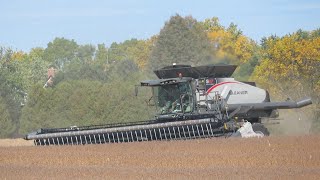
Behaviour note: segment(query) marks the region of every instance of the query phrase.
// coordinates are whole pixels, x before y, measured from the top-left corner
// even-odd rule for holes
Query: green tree
[[[0,98],[0,132],[0,138],[4,138],[8,137],[14,132],[16,128],[15,125],[10,116],[10,114],[6,106],[6,103],[0,95]]]
[[[145,69],[147,65],[150,55],[153,46],[154,38],[151,38],[147,40],[139,40],[135,39],[127,40],[122,43],[116,44],[118,43],[113,43],[109,49],[109,57],[110,63],[115,62],[121,60],[130,60],[137,64],[140,69]]]
[[[1,47],[0,50],[0,115],[1,113],[0,119],[1,123],[0,128],[1,131],[0,136],[3,137],[8,137],[15,132],[16,128],[19,124],[19,121],[21,109],[21,105],[24,101],[25,93],[23,87],[23,83],[21,73],[19,70],[19,64],[20,60],[24,58],[24,54],[20,52],[18,53],[6,48]]]
[[[127,80],[131,79],[130,75],[138,72],[139,70],[138,66],[132,61],[130,60],[124,60],[122,61],[121,61],[113,63],[108,72],[108,76],[110,80],[111,81],[115,79],[122,79]]]
[[[152,113],[146,105],[145,101],[151,97],[150,92],[142,93],[139,97],[134,96],[134,86],[139,78],[139,73],[129,73],[127,78],[123,78],[115,79],[111,82],[106,83],[102,83],[98,81],[86,80],[67,80],[60,83],[53,88],[44,89],[41,85],[42,84],[34,85],[29,94],[28,102],[22,112],[20,127],[20,133],[25,134],[40,128],[67,127],[73,125],[79,126],[84,125],[104,124],[122,122],[139,121],[149,119]]]
[[[26,56],[25,60],[19,62],[19,70],[21,74],[24,87],[24,91],[28,91],[31,86],[36,83],[40,83],[44,84],[47,80],[47,70],[49,67],[50,63],[44,60],[44,49],[42,48],[33,48]]]
[[[46,49],[45,48],[44,54],[45,60],[49,62],[53,65],[62,70],[65,64],[70,62],[76,58],[77,53],[79,45],[73,40],[69,40],[64,38],[56,38],[52,41],[54,42],[49,42]]]
[[[54,83],[55,85],[61,82],[61,81],[70,80],[92,80],[101,81],[105,82],[107,79],[107,73],[105,68],[97,63],[83,64],[84,63],[77,61],[73,61],[75,62],[70,63],[65,66],[64,71],[59,71],[54,79]]]
[[[94,55],[96,50],[94,46],[92,45],[86,44],[88,45],[80,45],[78,48],[76,56],[80,61],[81,62],[86,64],[91,63],[94,59]]]
[[[196,20],[191,17],[186,17],[184,18],[179,15],[176,15],[171,17],[169,21],[165,23],[164,27],[161,30],[150,57],[150,67],[153,69],[157,69],[164,66],[172,65],[173,63],[188,64],[197,65],[202,64],[209,63],[211,59],[210,52],[210,45],[205,32],[200,24]]]
[[[220,24],[219,19],[218,17],[214,17],[212,18],[208,18],[206,19],[202,22],[201,23],[203,27],[206,32],[211,32],[216,31],[225,30],[225,27]]]
[[[108,50],[105,45],[106,44],[98,44],[96,53],[95,57],[95,61],[99,64],[105,66],[107,62],[108,54]]]

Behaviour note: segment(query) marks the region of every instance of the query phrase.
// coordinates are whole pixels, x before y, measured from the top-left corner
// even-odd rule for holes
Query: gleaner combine
[[[26,135],[25,139],[30,140],[34,140],[35,145],[71,145],[115,143],[143,141],[190,139],[201,138],[238,136],[245,137],[257,137],[268,136],[269,132],[261,122],[261,118],[275,118],[279,115],[277,109],[283,109],[300,108],[308,105],[312,103],[311,99],[307,98],[297,102],[290,101],[278,102],[270,102],[270,97],[266,90],[256,87],[254,82],[243,82],[237,81],[231,76],[236,68],[234,65],[212,65],[192,67],[187,65],[174,65],[154,71],[159,79],[153,80],[142,81],[140,85],[152,88],[152,98],[157,111],[154,119],[147,121],[113,124],[86,126],[79,127],[73,126],[66,128],[61,128],[41,129]]]

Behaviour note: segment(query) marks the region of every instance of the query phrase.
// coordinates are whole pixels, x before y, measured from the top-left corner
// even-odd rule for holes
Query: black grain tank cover
[[[163,68],[159,70],[155,70],[154,72],[157,76],[158,78],[163,79],[172,78],[176,78],[180,75],[178,74],[181,73],[183,77],[191,77],[195,79],[204,78],[217,78],[230,77],[233,73],[237,67],[236,65],[229,65],[221,64],[213,65],[214,64],[210,65],[191,67],[190,65],[178,65],[168,66]]]

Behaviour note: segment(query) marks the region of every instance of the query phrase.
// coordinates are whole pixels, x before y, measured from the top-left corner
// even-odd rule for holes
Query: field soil
[[[239,138],[219,138],[162,142],[149,142],[114,144],[69,146],[59,146],[37,147],[33,146],[32,142],[19,139],[8,139],[0,140],[0,179],[320,179],[320,135],[305,135],[303,136],[285,136],[243,139]]]

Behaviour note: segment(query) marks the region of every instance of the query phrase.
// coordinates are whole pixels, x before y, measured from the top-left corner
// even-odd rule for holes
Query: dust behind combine
[[[216,179],[220,178],[225,179],[320,179],[320,136],[312,135],[307,136],[286,136],[243,139],[239,138],[216,138],[192,140],[130,143],[95,145],[73,146],[55,146],[37,147],[26,144],[19,140],[5,140],[0,140],[0,175],[0,179],[41,179],[66,179],[71,177],[75,179]]]

